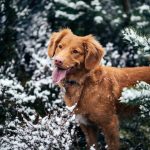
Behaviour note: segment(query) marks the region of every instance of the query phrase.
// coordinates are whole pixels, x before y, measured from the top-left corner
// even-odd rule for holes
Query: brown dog
[[[85,134],[88,147],[89,149],[94,143],[94,147],[97,148],[97,136],[98,128],[101,128],[105,136],[105,139],[109,150],[119,150],[119,124],[118,117],[117,113],[119,109],[119,97],[121,96],[121,92],[124,87],[132,86],[138,82],[136,81],[144,81],[150,83],[150,67],[119,68],[101,66],[99,63],[102,58],[104,54],[104,50],[100,44],[96,41],[94,37],[90,35],[81,37],[73,34],[70,29],[64,29],[60,31],[53,33],[51,37],[50,42],[48,49],[48,55],[54,59],[55,69],[53,72],[53,81],[66,89],[66,91],[64,99],[67,106],[71,106],[76,105],[74,112],[79,123],[81,128]]]

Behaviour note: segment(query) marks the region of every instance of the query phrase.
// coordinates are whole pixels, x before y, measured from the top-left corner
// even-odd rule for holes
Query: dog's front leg
[[[87,149],[90,150],[91,145],[92,146],[96,149],[98,149],[97,139],[98,133],[98,128],[96,126],[92,126],[88,125],[80,124],[80,126],[85,135],[87,144]]]
[[[110,122],[108,124],[104,124],[101,126],[104,133],[105,138],[107,146],[107,149],[110,150],[119,150],[119,124],[117,115],[113,115],[111,118]]]

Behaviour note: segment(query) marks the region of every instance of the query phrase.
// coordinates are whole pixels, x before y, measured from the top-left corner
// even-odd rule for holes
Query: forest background
[[[51,69],[52,71],[51,61],[47,55],[47,47],[51,33],[65,27],[71,28],[74,33],[78,35],[82,35],[93,34],[105,49],[105,56],[103,61],[103,65],[121,67],[146,66],[150,65],[150,4],[149,0],[98,0],[11,0],[0,0],[0,149],[4,150],[21,149],[29,150],[68,149],[85,149],[85,139],[83,134],[74,120],[74,116],[71,115],[64,104],[59,88],[53,85],[51,77]],[[120,131],[121,149],[140,150],[148,150],[150,147],[150,109],[150,85],[142,82],[129,89],[124,89],[121,98],[121,102],[133,105],[140,105],[140,114],[122,122]],[[105,150],[105,142],[102,132],[99,135],[99,145]]]

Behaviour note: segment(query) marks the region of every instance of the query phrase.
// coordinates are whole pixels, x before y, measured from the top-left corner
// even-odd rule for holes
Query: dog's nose
[[[55,65],[61,66],[63,64],[62,60],[58,59],[55,59],[54,61]]]

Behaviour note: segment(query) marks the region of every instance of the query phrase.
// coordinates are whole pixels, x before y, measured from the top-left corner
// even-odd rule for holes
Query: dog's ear
[[[95,39],[92,35],[87,36],[85,38],[86,40],[84,41],[85,55],[85,68],[88,70],[90,70],[94,68],[99,64],[100,64],[100,61],[104,55],[104,49],[98,41],[96,40]]]
[[[55,55],[55,51],[59,42],[60,42],[63,37],[70,33],[72,33],[70,29],[66,28],[68,29],[63,29],[58,32],[56,32],[52,33],[51,38],[50,36],[50,41],[48,47],[48,53],[49,57],[53,57]]]

